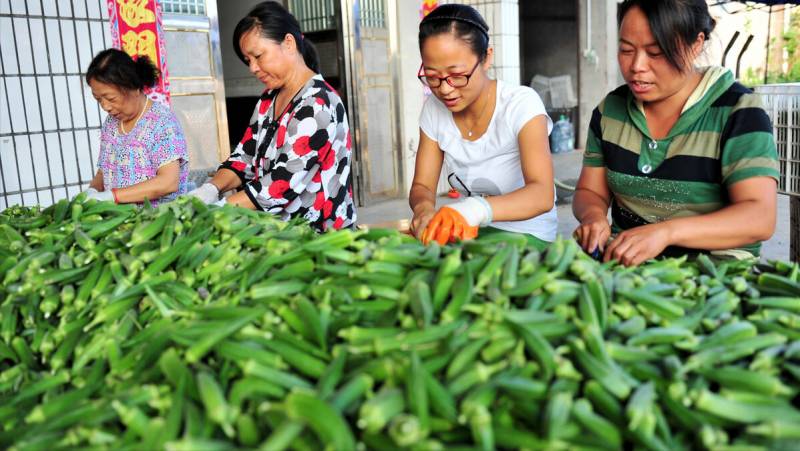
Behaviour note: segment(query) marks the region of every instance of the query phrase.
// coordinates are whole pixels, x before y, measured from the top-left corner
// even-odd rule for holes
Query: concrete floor
[[[790,237],[789,196],[779,195],[776,231],[771,239],[763,243],[762,252],[762,260],[789,260]],[[381,202],[367,207],[359,207],[358,212],[358,223],[366,225],[411,218],[412,214],[407,199],[403,198]],[[553,155],[553,159],[556,178],[563,181],[575,181],[580,170],[580,163],[581,153],[576,151],[565,154],[559,154]],[[561,198],[559,190],[559,200],[557,204],[557,210],[559,222],[559,234],[563,236],[570,236],[577,226],[577,222],[572,214],[570,199]],[[437,205],[442,205],[452,201],[446,197],[440,197],[437,201]]]

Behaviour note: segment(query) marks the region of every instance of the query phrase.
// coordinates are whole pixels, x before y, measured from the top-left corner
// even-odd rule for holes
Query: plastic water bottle
[[[566,116],[562,114],[559,119],[554,125],[550,137],[550,147],[552,153],[559,153],[572,151],[574,148],[574,129],[572,124]]]

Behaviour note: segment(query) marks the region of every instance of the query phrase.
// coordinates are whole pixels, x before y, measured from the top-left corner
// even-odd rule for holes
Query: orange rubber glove
[[[467,240],[477,238],[479,227],[487,225],[492,222],[492,210],[487,200],[481,197],[469,197],[462,201],[454,203],[439,209],[429,223],[422,235],[422,243],[427,244],[431,241],[436,241],[442,245],[460,240]]]

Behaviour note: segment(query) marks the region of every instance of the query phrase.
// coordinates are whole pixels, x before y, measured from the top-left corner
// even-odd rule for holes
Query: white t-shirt
[[[547,119],[548,136],[552,129],[552,123],[539,96],[533,89],[523,86],[509,86],[498,80],[496,92],[496,108],[486,131],[476,142],[463,139],[450,111],[434,95],[428,98],[423,107],[420,120],[420,128],[428,137],[437,142],[440,149],[444,152],[449,184],[463,195],[468,196],[486,195],[493,196],[508,194],[525,186],[520,160],[518,133],[535,116],[544,115]],[[542,240],[549,241],[555,240],[558,228],[554,189],[554,207],[549,211],[533,218],[519,221],[491,222],[490,226],[507,231],[531,234]]]

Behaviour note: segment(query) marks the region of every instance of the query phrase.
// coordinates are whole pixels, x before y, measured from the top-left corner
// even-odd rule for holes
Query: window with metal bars
[[[205,0],[164,0],[159,3],[161,3],[163,13],[175,14],[196,15],[205,16]]]
[[[299,22],[302,32],[307,33],[335,29],[336,27],[334,0],[290,0],[288,4],[288,8]]]
[[[95,171],[95,158],[99,150],[99,130],[105,116],[84,81],[83,74],[95,54],[110,46],[107,0],[46,1],[42,0],[0,0],[0,25],[4,38],[0,40],[0,204],[0,210],[12,205],[47,205],[76,194],[91,180]]]
[[[367,28],[386,28],[385,9],[385,0],[361,0],[361,9],[360,13],[361,19],[361,26]]]
[[[334,0],[289,0],[288,8],[297,19],[304,33],[336,29],[336,21]],[[359,4],[360,26],[367,28],[384,28],[386,23],[385,16],[385,0],[361,0]]]

